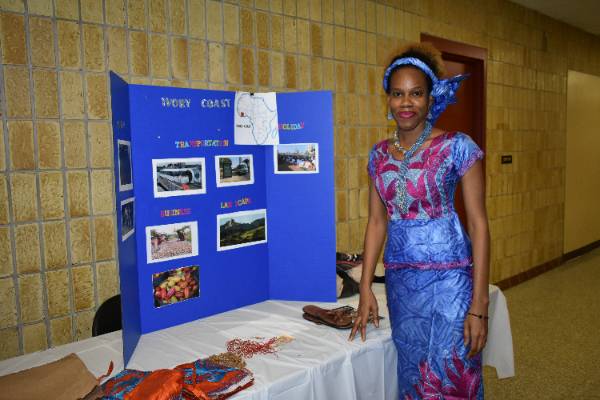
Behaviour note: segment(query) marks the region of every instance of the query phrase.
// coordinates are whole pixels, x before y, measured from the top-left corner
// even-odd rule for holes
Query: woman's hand
[[[483,314],[470,309],[465,318],[464,327],[464,344],[470,348],[467,357],[470,358],[482,351],[487,341],[488,324],[487,313]],[[479,316],[483,316],[480,319]]]
[[[372,315],[373,322],[376,327],[379,328],[378,309],[378,303],[370,287],[366,288],[361,287],[359,304],[356,318],[349,337],[350,342],[354,339],[357,332],[359,329],[362,341],[366,341],[366,328],[370,316]]]

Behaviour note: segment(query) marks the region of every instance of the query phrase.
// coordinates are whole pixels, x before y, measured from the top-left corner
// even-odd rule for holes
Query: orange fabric
[[[183,388],[183,381],[184,375],[181,371],[165,369],[161,369],[152,372],[146,377],[129,393],[124,396],[124,400],[169,400],[178,398]]]

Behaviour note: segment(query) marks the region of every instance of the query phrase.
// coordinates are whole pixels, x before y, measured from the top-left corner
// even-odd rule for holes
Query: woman
[[[359,330],[364,341],[369,315],[378,316],[378,305],[371,288],[375,267],[387,232],[384,256],[387,296],[393,339],[398,352],[398,378],[401,399],[483,399],[480,353],[486,343],[487,325],[489,258],[489,235],[485,205],[482,160],[483,153],[471,139],[463,133],[443,131],[431,125],[448,104],[454,102],[454,96],[463,75],[442,81],[442,61],[439,52],[429,45],[415,44],[395,58],[386,69],[383,85],[387,94],[391,118],[395,120],[397,127],[393,138],[376,144],[370,154],[368,169],[371,177],[369,215],[364,244],[363,274],[360,284],[359,315],[350,334],[351,341]],[[453,207],[455,188],[461,182],[468,224],[468,236],[463,228]]]

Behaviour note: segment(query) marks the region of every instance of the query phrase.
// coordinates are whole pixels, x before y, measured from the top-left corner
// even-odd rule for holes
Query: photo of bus
[[[249,171],[247,164],[241,163],[237,166],[238,167],[232,168],[232,171],[233,175],[241,176],[245,176],[248,175]]]
[[[164,159],[152,160],[153,166],[154,193],[155,197],[165,197],[206,193],[205,182],[205,158],[186,158],[184,159]]]
[[[254,177],[253,154],[237,154],[235,155],[217,155],[215,158],[215,167],[217,187],[221,187],[245,185],[254,184]]]

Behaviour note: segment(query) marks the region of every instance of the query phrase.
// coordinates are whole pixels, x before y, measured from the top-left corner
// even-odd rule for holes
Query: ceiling
[[[593,34],[600,36],[600,1],[596,0],[510,0],[513,2],[534,10],[553,18],[559,20]]]

